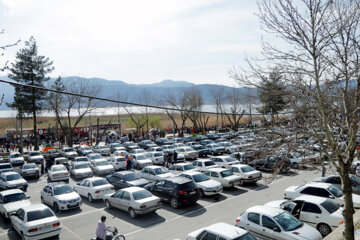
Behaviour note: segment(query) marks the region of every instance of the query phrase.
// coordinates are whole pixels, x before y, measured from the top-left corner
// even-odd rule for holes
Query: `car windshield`
[[[360,186],[360,177],[359,177],[355,175],[349,175],[350,178],[353,183],[355,183],[355,185]]]
[[[109,149],[109,147],[105,146],[100,146],[101,149]]]
[[[95,162],[96,166],[103,166],[110,165],[110,163],[109,162],[105,160],[106,161],[97,161],[96,164]]]
[[[74,151],[73,148],[67,148],[62,151],[66,152],[70,152]]]
[[[149,191],[145,190],[139,190],[141,191],[134,192],[132,193],[134,200],[139,200],[151,197],[153,196]]]
[[[31,211],[27,213],[27,222],[35,221],[41,219],[52,217],[54,216],[53,212],[48,208],[44,208],[46,209]]]
[[[143,155],[139,155],[135,157],[137,158],[135,159],[140,160],[144,160],[147,158]]]
[[[16,153],[11,156],[14,158],[22,157],[21,154],[17,153]]]
[[[54,166],[52,169],[53,172],[62,171],[67,171],[66,167],[64,166]]]
[[[138,153],[142,153],[147,152],[143,149],[136,149],[135,151]]]
[[[252,235],[249,233],[247,233],[242,236],[231,239],[233,240],[256,240],[256,238]]]
[[[21,176],[20,175],[16,173],[16,174],[7,175],[6,178],[7,181],[11,181],[21,179]]]
[[[185,148],[186,153],[187,152],[194,151],[194,149],[192,148]]]
[[[88,146],[82,146],[81,149],[84,150],[90,150],[92,149]]]
[[[330,214],[337,211],[340,207],[340,206],[332,201],[327,199],[328,200],[326,200],[319,205],[323,206]]]
[[[76,158],[76,162],[88,162],[88,159],[86,157],[82,157],[80,158]]]
[[[55,186],[54,189],[54,195],[60,195],[74,192],[73,188],[68,185],[65,185],[61,186]]]
[[[206,181],[210,179],[209,177],[202,173],[194,175],[193,174],[193,178],[195,182],[201,182]]]
[[[303,226],[303,223],[301,222],[296,218],[290,214],[286,212],[284,212],[280,214],[274,217],[274,218],[279,225],[286,231],[292,231]]]
[[[99,154],[93,154],[95,155],[90,155],[90,159],[94,160],[95,159],[102,159],[103,157]]]
[[[164,155],[161,153],[154,153],[154,157],[160,157]]]
[[[38,167],[34,164],[24,164],[23,167],[23,169],[31,169],[36,168]]]
[[[205,163],[204,161],[205,166],[211,166],[216,165],[215,162],[211,161],[206,161]]]
[[[88,168],[89,167],[87,163],[81,163],[83,164],[79,164],[75,165],[75,169],[81,169]]]
[[[112,147],[122,147],[120,143],[115,143],[117,144],[112,144]]]
[[[184,165],[183,167],[185,171],[192,170],[196,168],[191,164],[186,164],[188,165]]]
[[[165,168],[157,168],[155,169],[154,170],[154,171],[156,175],[168,173],[169,171]]]
[[[42,154],[39,152],[32,152],[31,151],[30,156],[38,156]]]
[[[92,182],[92,183],[94,187],[108,184],[108,182],[104,179],[98,179],[93,181]]]
[[[229,158],[225,158],[225,161],[229,162],[233,162],[237,160],[236,159],[231,157],[227,157]]]
[[[215,148],[222,147],[218,144],[213,144],[212,147]]]
[[[221,172],[221,176],[224,178],[230,176],[234,175],[232,174],[234,173],[229,170],[226,170]]]
[[[338,188],[333,186],[334,185],[330,185],[328,189],[328,191],[332,193],[334,196],[338,198],[343,196],[343,192],[339,189]]]
[[[130,174],[123,175],[124,180],[127,181],[133,181],[138,179],[142,179],[141,178],[138,174],[134,173],[130,173]]]
[[[27,199],[26,195],[23,193],[14,193],[16,194],[12,194],[4,196],[4,204],[12,202],[19,201]]]
[[[241,167],[242,172],[245,173],[255,171],[252,167],[248,166],[244,166],[246,167]]]

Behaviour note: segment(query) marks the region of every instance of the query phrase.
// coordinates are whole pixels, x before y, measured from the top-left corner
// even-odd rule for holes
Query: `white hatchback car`
[[[53,181],[62,181],[69,182],[69,173],[67,169],[64,165],[60,164],[61,165],[52,165],[48,171],[48,180],[52,182]]]
[[[190,163],[184,162],[186,163],[178,163],[174,164],[169,167],[169,171],[174,174],[180,174],[186,171],[191,171],[191,170],[195,171],[197,169]]]
[[[21,190],[26,191],[28,187],[28,183],[19,173],[12,171],[10,172],[4,172],[0,174],[0,188],[4,190],[18,188],[23,189]]]
[[[103,199],[103,198],[106,194],[110,194],[115,192],[114,186],[109,183],[106,179],[99,177],[93,177],[91,178],[87,178],[78,183],[74,186],[74,190],[82,196],[87,197],[89,202],[91,202],[95,199]]]
[[[253,234],[255,236],[262,239],[290,240],[318,240],[322,239],[321,234],[314,228],[308,225],[303,223],[289,213],[281,209],[272,207],[257,205],[259,206],[254,206],[248,209],[243,213],[236,219],[236,226],[237,226],[246,230]]]
[[[88,163],[89,162],[72,162],[70,169],[70,174],[76,179],[90,177],[94,176],[93,175],[93,173]]]
[[[215,240],[217,239],[222,240],[256,240],[256,238],[247,231],[243,229],[237,227],[226,223],[216,223],[211,225],[197,230],[188,234],[187,239],[190,240],[208,239]]]
[[[285,200],[272,201],[265,204],[264,206],[276,207],[287,211],[301,221],[310,225],[314,227],[324,236],[328,235],[330,232],[340,225],[344,223],[344,220],[342,214],[343,209],[337,204],[330,200],[326,198],[318,197],[307,195],[302,196],[298,197],[291,201]]]
[[[233,187],[239,184],[240,184],[241,177],[234,175],[230,170],[221,168],[213,168],[206,171],[204,171],[204,174],[210,177],[210,178],[219,182],[224,186],[222,187]]]
[[[54,208],[55,211],[58,212],[63,210],[76,209],[80,209],[82,202],[80,197],[79,194],[74,191],[72,187],[67,184],[66,184],[60,182],[56,183],[50,183],[46,185],[45,186],[42,190],[40,194],[41,196],[41,203],[46,204]]]
[[[231,166],[229,169],[236,175],[240,176],[241,178],[241,184],[244,183],[254,183],[262,179],[262,174],[260,171],[256,170],[250,166],[243,164],[238,164]]]
[[[55,215],[48,207],[43,204],[34,204],[28,206],[22,207],[15,213],[10,217],[11,221],[11,225],[16,232],[20,235],[22,239],[29,240],[48,238],[60,235],[61,229],[60,221]]]
[[[116,171],[121,170],[127,169],[126,168],[126,160],[124,156],[116,156],[112,155],[109,160],[109,161],[113,167],[114,167]]]
[[[190,179],[195,182],[195,184],[199,187],[200,191],[200,197],[207,196],[209,196],[221,193],[223,189],[223,187],[221,183],[215,180],[211,179],[203,173],[195,171],[187,171],[182,173],[178,176],[182,176]]]
[[[164,154],[161,152],[148,152],[146,155],[149,159],[153,161],[153,164],[160,165],[164,164]]]
[[[217,166],[225,168],[229,168],[233,165],[240,164],[240,162],[236,159],[232,157],[228,156],[217,156],[215,157],[211,157],[210,160],[214,161]]]
[[[299,196],[304,195],[309,195],[327,198],[335,202],[341,206],[345,205],[344,204],[344,199],[343,192],[339,189],[335,187],[331,184],[327,183],[312,182],[299,186],[292,186],[286,189],[284,194],[284,198],[287,199],[293,199]],[[352,196],[354,208],[360,208],[360,196],[355,194],[352,194]]]
[[[174,174],[169,172],[169,170],[163,167],[159,166],[146,166],[148,167],[144,167],[139,173],[139,174],[142,178],[146,179],[151,182],[157,181],[158,180],[162,180],[166,178],[172,177],[176,176]]]
[[[22,207],[31,205],[31,203],[26,196],[23,191],[22,191],[18,189],[14,189],[10,190],[7,190],[0,192],[0,212],[3,217],[3,218],[8,220],[10,219],[10,215],[15,212],[20,208]]]
[[[212,168],[216,168],[218,167],[215,163],[214,161],[206,159],[199,159],[195,161],[191,164],[196,168],[196,170],[200,171],[204,171]]]

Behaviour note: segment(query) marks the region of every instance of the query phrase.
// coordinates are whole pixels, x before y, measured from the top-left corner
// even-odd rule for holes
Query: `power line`
[[[145,107],[164,110],[168,111],[189,112],[193,113],[210,114],[220,114],[215,112],[201,111],[192,110],[180,109],[168,107],[137,103],[125,101],[116,100],[112,99],[93,96],[64,91],[56,90],[48,88],[37,86],[25,84],[23,84],[11,81],[5,80],[0,79],[0,82],[23,87],[32,88],[39,90],[53,92],[62,94],[69,95],[86,98],[102,101],[121,104],[127,105],[131,105],[141,107]],[[223,113],[223,114],[228,115],[249,115],[251,114],[245,112],[244,114]],[[262,115],[260,116],[267,115],[272,115],[270,114],[263,114],[256,113],[250,115]],[[284,113],[278,113],[281,114],[290,114],[294,112],[286,112]]]

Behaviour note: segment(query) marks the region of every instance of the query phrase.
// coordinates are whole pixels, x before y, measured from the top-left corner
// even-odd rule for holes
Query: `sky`
[[[259,20],[255,15],[257,9],[256,0],[133,0],[129,1],[117,0],[0,0],[0,29],[4,29],[4,33],[0,36],[0,46],[22,40],[18,46],[8,48],[0,58],[0,68],[7,60],[14,61],[16,51],[24,46],[23,42],[34,36],[38,44],[39,55],[44,55],[54,61],[55,70],[49,75],[52,77],[63,76],[96,77],[136,84],[149,84],[167,79],[202,84],[206,83],[236,86],[235,82],[228,76],[228,69],[245,64],[244,59],[246,55],[253,56],[261,52],[261,36]]]

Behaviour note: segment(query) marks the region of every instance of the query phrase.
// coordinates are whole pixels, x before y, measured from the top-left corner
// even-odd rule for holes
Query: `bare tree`
[[[229,113],[225,114],[232,127],[234,131],[237,131],[240,125],[240,121],[246,111],[241,108],[241,94],[239,89],[237,88],[232,88],[232,89],[226,92],[226,98],[230,105]]]
[[[243,93],[241,99],[241,103],[247,108],[249,115],[249,122],[251,126],[253,121],[252,117],[252,113],[253,109],[255,109],[259,101],[257,93],[255,88],[246,88],[247,92]]]
[[[212,97],[213,103],[214,103],[216,107],[217,121],[217,129],[218,127],[218,116],[220,112],[221,128],[223,128],[224,118],[225,105],[226,97],[226,93],[224,87],[215,87],[209,90]]]
[[[201,93],[199,89],[195,87],[193,87],[186,90],[188,98],[188,109],[187,114],[190,120],[193,124],[195,131],[200,127],[202,131],[203,134],[205,134],[206,129],[203,128],[204,123],[202,120],[202,107],[204,103],[203,100]]]
[[[263,63],[248,59],[249,69],[235,69],[229,73],[240,85],[257,86],[260,79],[270,74],[264,70],[279,67],[286,76],[286,82],[292,103],[298,103],[292,107],[294,111],[309,107],[306,115],[295,114],[298,121],[303,123],[300,132],[315,137],[324,150],[327,146],[337,161],[334,161],[328,150],[324,152],[341,177],[345,203],[343,213],[345,225],[344,237],[348,240],[354,240],[353,205],[351,183],[349,177],[351,165],[360,152],[356,152],[357,142],[357,134],[359,129],[360,91],[360,39],[359,35],[360,11],[360,3],[356,0],[301,0],[297,1],[287,0],[259,0],[259,16],[264,30],[277,37],[277,44],[263,43]],[[280,44],[279,40],[284,40]],[[265,64],[269,68],[264,68]]]

